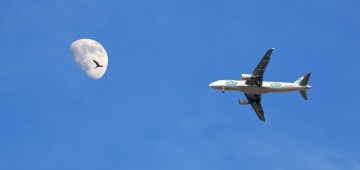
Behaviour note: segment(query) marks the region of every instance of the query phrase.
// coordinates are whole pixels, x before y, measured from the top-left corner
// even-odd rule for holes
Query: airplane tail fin
[[[301,77],[296,81],[294,83],[299,85],[302,86],[306,86],[308,83],[309,79],[311,75],[311,73],[307,73],[307,74]]]
[[[302,86],[307,86],[309,79],[311,75],[311,73],[309,73],[301,77],[296,81],[294,83],[299,85]],[[308,100],[307,94],[306,90],[301,90],[303,91],[299,91],[302,97],[306,100]]]

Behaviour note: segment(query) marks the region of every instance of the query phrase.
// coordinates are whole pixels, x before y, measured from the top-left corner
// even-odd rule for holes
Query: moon
[[[75,61],[86,74],[91,78],[96,80],[101,78],[105,73],[107,69],[108,63],[108,57],[106,52],[104,48],[101,44],[94,40],[90,39],[79,39],[71,44],[70,48],[72,52]]]

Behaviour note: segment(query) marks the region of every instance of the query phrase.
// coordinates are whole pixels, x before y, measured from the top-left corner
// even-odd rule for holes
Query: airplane
[[[288,92],[299,91],[302,97],[306,100],[308,100],[307,94],[307,90],[313,87],[307,84],[312,73],[308,73],[301,77],[293,83],[289,82],[281,82],[263,81],[263,75],[270,60],[270,57],[274,49],[275,48],[270,48],[266,53],[255,69],[251,74],[241,74],[241,80],[220,80],[213,82],[209,84],[210,87],[219,90],[221,90],[223,94],[226,90],[231,91],[239,91],[245,94],[246,99],[240,99],[238,104],[245,105],[250,104],[256,113],[260,120],[266,122],[265,118],[264,113],[261,102],[261,95],[266,93],[281,92]]]

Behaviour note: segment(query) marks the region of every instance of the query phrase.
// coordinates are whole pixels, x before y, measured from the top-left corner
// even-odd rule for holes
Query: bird
[[[99,67],[103,67],[103,65],[101,65],[95,60],[93,60],[96,65],[97,66],[93,69],[95,69]]]

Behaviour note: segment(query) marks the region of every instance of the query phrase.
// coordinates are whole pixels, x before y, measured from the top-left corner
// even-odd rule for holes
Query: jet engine
[[[250,74],[242,74],[241,76],[243,77],[240,79],[245,80],[251,80],[253,76]]]
[[[239,104],[245,105],[250,103],[249,100],[244,99],[240,99],[239,102]]]

